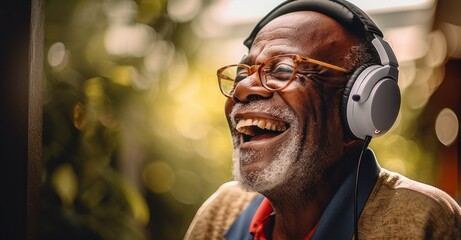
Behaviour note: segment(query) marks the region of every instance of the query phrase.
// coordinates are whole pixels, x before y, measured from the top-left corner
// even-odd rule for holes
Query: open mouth
[[[250,118],[248,119],[243,119],[239,120],[236,126],[236,130],[241,133],[243,138],[243,142],[248,142],[253,141],[270,138],[279,135],[287,130],[289,126],[286,122],[269,119],[257,118]]]

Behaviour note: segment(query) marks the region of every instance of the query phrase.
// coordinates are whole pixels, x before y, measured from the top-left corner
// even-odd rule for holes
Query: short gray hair
[[[376,50],[372,44],[371,41],[365,40],[358,44],[353,46],[349,49],[349,53],[345,56],[346,63],[349,69],[354,70],[361,66],[361,65],[368,64],[380,64],[380,59],[378,54]]]

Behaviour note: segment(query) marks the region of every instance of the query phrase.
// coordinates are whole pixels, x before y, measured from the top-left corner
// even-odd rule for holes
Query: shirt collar
[[[270,239],[270,229],[272,229],[274,212],[273,209],[272,205],[270,203],[267,198],[264,198],[257,210],[254,216],[250,225],[250,232],[254,237],[254,239]]]
[[[262,240],[271,239],[271,235],[275,218],[275,214],[272,206],[267,198],[264,198],[257,210],[252,220],[249,231],[253,235],[255,240]],[[309,240],[312,236],[316,229],[317,225],[313,227],[305,237],[304,240]]]

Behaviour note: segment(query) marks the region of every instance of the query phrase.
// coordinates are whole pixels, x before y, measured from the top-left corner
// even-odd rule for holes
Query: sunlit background
[[[41,205],[40,232],[42,239],[181,239],[198,207],[224,182],[231,180],[231,143],[223,111],[224,97],[220,94],[215,76],[216,69],[227,64],[238,62],[245,50],[242,42],[258,19],[282,1],[274,0],[47,0],[45,20],[45,55],[44,131],[43,144],[44,174]],[[458,12],[461,6],[457,1],[413,0],[355,0],[356,4],[365,9],[382,29],[400,61],[400,85],[403,98],[400,115],[393,129],[383,137],[373,140],[371,146],[375,151],[382,166],[423,182],[438,186],[457,199],[460,188],[458,179],[459,119],[461,108],[458,97],[461,77],[461,22]]]

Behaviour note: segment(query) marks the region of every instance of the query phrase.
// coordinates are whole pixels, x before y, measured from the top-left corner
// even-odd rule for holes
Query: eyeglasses
[[[298,72],[305,75],[319,72],[319,66],[345,73],[349,73],[349,70],[334,65],[310,58],[297,55],[289,55],[281,55],[270,58],[259,65],[250,66],[245,64],[235,64],[226,66],[218,69],[217,74],[220,89],[224,96],[228,97],[232,97],[236,87],[239,82],[255,73],[258,73],[259,79],[263,87],[272,92],[284,90],[296,77]]]

